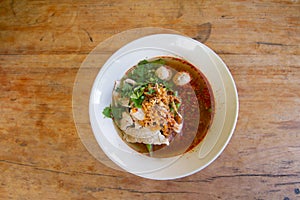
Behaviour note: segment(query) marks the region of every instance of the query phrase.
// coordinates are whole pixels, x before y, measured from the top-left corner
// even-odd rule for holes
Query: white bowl
[[[184,36],[172,34],[157,34],[140,38],[124,46],[112,55],[107,61],[101,69],[94,82],[90,97],[89,113],[91,126],[96,139],[101,148],[108,157],[121,168],[129,172],[142,177],[161,180],[178,178],[190,175],[204,168],[214,161],[219,156],[226,146],[232,135],[237,121],[238,113],[238,96],[234,81],[229,71],[224,63],[213,51],[203,44]],[[179,156],[168,158],[152,158],[141,154],[135,151],[126,144],[120,137],[113,124],[112,120],[103,117],[102,110],[111,103],[112,89],[116,80],[120,80],[128,69],[137,64],[141,60],[158,56],[169,56],[178,57],[186,60],[198,68],[207,78],[212,88],[215,100],[215,112],[212,125],[203,141],[191,151]]]

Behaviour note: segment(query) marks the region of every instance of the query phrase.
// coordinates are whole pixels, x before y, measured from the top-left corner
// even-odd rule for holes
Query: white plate
[[[171,179],[183,177],[194,173],[202,169],[207,166],[217,158],[224,149],[232,136],[236,124],[238,113],[238,99],[237,92],[234,81],[229,71],[226,66],[222,61],[213,51],[203,44],[184,36],[172,34],[157,34],[138,39],[124,46],[110,57],[101,69],[93,85],[90,98],[89,112],[91,125],[93,132],[98,143],[107,156],[115,163],[123,169],[139,176],[152,179]],[[215,113],[212,125],[203,141],[192,151],[179,156],[168,158],[151,158],[136,152],[125,144],[118,134],[114,127],[112,120],[103,117],[102,110],[111,103],[111,95],[115,80],[121,79],[125,72],[141,60],[157,56],[171,56],[183,58],[191,63],[199,69],[207,78],[212,88],[215,99]]]

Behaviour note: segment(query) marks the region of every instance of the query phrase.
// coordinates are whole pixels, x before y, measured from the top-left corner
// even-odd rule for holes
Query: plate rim
[[[215,52],[205,45],[191,38],[178,34],[151,34],[153,35],[144,36],[130,42],[123,46],[118,50],[111,55],[106,61],[103,66],[106,65],[109,60],[115,56],[118,55],[119,50],[132,44],[132,43],[137,41],[143,39],[155,36],[170,36],[170,35],[187,39],[204,48],[209,50],[211,54],[217,58],[222,64],[223,69],[225,70],[227,75],[228,75],[233,87],[233,91],[235,96],[235,117],[233,121],[232,127],[229,129],[231,130],[225,142],[222,146],[222,149],[218,151],[218,153],[207,163],[204,166],[200,167],[196,170],[176,176],[172,177],[163,178],[155,177],[151,177],[151,173],[147,175],[146,174],[142,174],[132,173],[134,174],[141,177],[159,180],[167,180],[184,177],[195,173],[203,169],[212,163],[224,150],[228,144],[234,132],[238,118],[239,105],[238,98],[238,94],[235,83],[233,77],[228,68],[224,62]],[[97,74],[97,76],[95,80],[94,80],[90,95],[89,107],[90,109],[91,105],[91,100],[96,80],[98,76]],[[98,144],[107,156],[111,159],[112,158],[108,155],[106,153],[101,146],[97,140]],[[95,135],[94,129],[90,118],[91,127],[92,125],[93,134]],[[89,109],[89,117],[91,114],[91,110]],[[120,167],[127,171],[128,170],[124,169],[122,166],[118,166]],[[114,160],[112,160],[114,163],[118,165]],[[99,70],[98,74],[101,72]]]

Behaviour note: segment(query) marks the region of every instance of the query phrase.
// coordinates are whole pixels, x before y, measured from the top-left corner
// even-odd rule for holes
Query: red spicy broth
[[[175,86],[182,101],[179,111],[182,115],[184,120],[183,127],[181,133],[174,135],[174,138],[171,140],[169,145],[153,145],[153,150],[152,157],[169,157],[182,154],[191,150],[201,142],[207,133],[208,130],[211,125],[214,114],[214,99],[211,87],[206,78],[196,67],[184,60],[178,58],[162,56],[164,57],[157,57],[150,60],[162,59],[165,61],[165,65],[171,68],[174,74],[179,71],[184,71],[189,73],[191,77],[191,81],[188,85],[180,86]],[[130,143],[124,140],[130,147],[139,152],[148,155],[149,153],[145,144],[137,143]],[[122,137],[122,131],[116,127]],[[130,70],[134,70],[133,66]]]

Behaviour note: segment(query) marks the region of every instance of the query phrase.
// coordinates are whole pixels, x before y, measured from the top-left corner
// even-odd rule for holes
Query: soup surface
[[[214,99],[212,90],[206,78],[196,67],[184,60],[177,58],[164,56],[142,61],[128,70],[122,79],[116,83],[113,94],[112,104],[102,112],[105,116],[112,117],[120,136],[130,147],[139,152],[154,157],[169,157],[182,154],[191,150],[201,142],[205,136],[212,122],[214,111]],[[143,138],[133,138],[138,137],[143,134]]]

